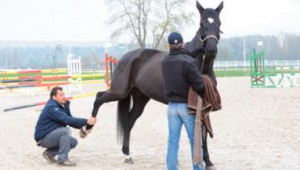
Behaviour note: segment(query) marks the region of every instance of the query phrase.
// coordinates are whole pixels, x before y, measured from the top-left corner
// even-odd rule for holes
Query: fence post
[[[109,76],[108,73],[109,75],[108,70],[109,72],[108,68],[108,64],[109,60],[108,53],[105,53],[105,64],[106,76],[106,80],[107,88],[111,87],[110,86],[109,80]]]
[[[109,58],[110,70],[110,77],[111,81],[112,79],[113,75],[112,77],[113,71],[113,58],[111,57]]]

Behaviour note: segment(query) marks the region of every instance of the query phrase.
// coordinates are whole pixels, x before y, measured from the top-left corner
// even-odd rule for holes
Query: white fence
[[[250,60],[242,61],[244,60],[238,60],[234,61],[215,61],[214,63],[214,67],[217,68],[237,68],[250,67]],[[265,60],[265,65],[268,66],[300,66],[300,60]]]
[[[67,66],[68,76],[76,76],[75,80],[72,79],[74,78],[70,78],[69,81],[71,82],[69,86],[68,87],[68,94],[71,94],[73,90],[74,91],[80,91],[78,92],[83,93],[82,88],[81,82],[82,80],[81,76],[82,72],[81,63],[81,58],[80,56],[76,58],[72,55],[74,54],[69,53],[67,57]]]

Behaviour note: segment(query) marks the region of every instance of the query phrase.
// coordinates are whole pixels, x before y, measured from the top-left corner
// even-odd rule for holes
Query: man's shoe
[[[46,159],[48,163],[57,163],[57,161],[54,156],[49,155],[47,152],[48,151],[44,151],[42,155],[44,159],[45,158]]]
[[[62,166],[68,166],[75,167],[76,165],[76,163],[71,161],[67,159],[67,160],[64,161],[60,163],[57,163]]]

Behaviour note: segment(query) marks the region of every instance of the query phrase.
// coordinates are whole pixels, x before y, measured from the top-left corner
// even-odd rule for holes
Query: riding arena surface
[[[250,78],[218,78],[218,87],[222,100],[223,110],[210,113],[215,137],[207,140],[210,156],[217,169],[222,170],[258,170],[284,169],[295,170],[300,169],[300,103],[300,87],[271,89],[259,88],[250,88]],[[134,164],[128,164],[124,163],[125,156],[121,152],[121,144],[117,143],[116,130],[116,116],[117,102],[106,103],[100,108],[96,125],[91,133],[84,139],[79,138],[79,130],[72,128],[72,135],[78,139],[79,143],[75,149],[70,152],[69,158],[77,163],[76,169],[127,170],[161,170],[166,169],[166,155],[168,130],[167,126],[166,105],[151,100],[146,107],[144,113],[137,121],[132,131],[130,145]],[[36,146],[33,138],[34,128],[42,106],[34,107],[7,112],[2,112],[5,108],[45,101],[49,98],[48,92],[30,97],[20,94],[0,92],[0,123],[1,127],[0,154],[1,169],[62,169],[57,165],[48,163],[42,157],[43,148]],[[71,101],[71,111],[74,117],[88,117],[91,113],[95,96],[85,97]],[[183,127],[180,143],[179,158],[179,169],[186,170],[192,169],[189,141]],[[106,89],[104,83],[91,85],[87,84],[82,87],[84,92],[102,91]]]

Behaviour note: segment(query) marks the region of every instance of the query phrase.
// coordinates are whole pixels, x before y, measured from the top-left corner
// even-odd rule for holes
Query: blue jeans
[[[170,170],[177,170],[178,168],[178,157],[179,143],[181,132],[182,125],[184,124],[189,140],[191,148],[191,154],[193,159],[194,151],[194,133],[195,119],[195,115],[189,114],[188,111],[188,107],[186,103],[179,103],[169,102],[168,107],[168,119],[169,135],[168,140],[167,159],[166,157],[167,165],[167,169]],[[201,166],[203,167],[199,167],[195,164],[193,164],[193,169],[196,170],[205,170],[204,165]]]
[[[69,128],[67,127],[61,127],[54,130],[48,134],[43,138],[40,146],[44,148],[47,148],[46,151],[49,155],[54,157],[55,156],[58,154],[58,163],[62,163],[64,161],[68,159],[68,154],[70,150],[71,149],[75,148],[78,142],[77,141],[74,137],[71,136],[71,132]]]

